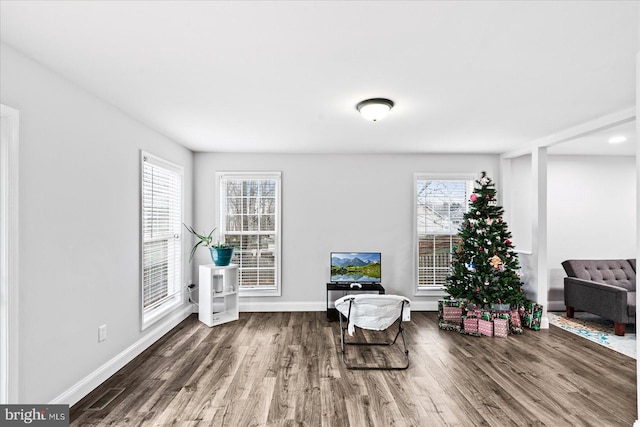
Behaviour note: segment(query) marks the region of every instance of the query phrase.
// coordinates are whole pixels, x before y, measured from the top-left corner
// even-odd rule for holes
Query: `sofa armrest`
[[[627,290],[621,287],[570,277],[564,278],[564,288],[565,304],[575,309],[589,312],[620,323],[629,323],[629,318],[627,306]]]

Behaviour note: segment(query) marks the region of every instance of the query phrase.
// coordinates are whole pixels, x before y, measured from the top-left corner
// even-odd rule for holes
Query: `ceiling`
[[[0,1],[0,39],[4,42],[193,151],[236,152],[349,153],[501,153],[546,136],[635,105],[635,56],[638,49],[638,1],[573,2],[435,1],[242,1]],[[396,105],[384,121],[369,122],[360,117],[354,105],[372,96],[391,98]]]
[[[620,125],[595,132],[594,133],[549,147],[548,153],[554,155],[570,155],[574,154],[591,155],[614,155],[631,156],[635,155],[637,140],[635,128],[636,124],[634,120]],[[626,137],[626,141],[613,144],[609,142],[610,138],[621,136]]]

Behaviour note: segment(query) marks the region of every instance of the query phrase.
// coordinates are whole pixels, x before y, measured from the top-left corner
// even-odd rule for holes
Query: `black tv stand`
[[[327,284],[327,319],[331,321],[332,320],[338,320],[338,311],[334,308],[329,308],[329,295],[330,291],[335,291],[352,292],[359,291],[378,292],[378,294],[385,294],[385,289],[381,284],[365,283],[360,283],[361,288],[351,288],[351,283],[329,282]]]

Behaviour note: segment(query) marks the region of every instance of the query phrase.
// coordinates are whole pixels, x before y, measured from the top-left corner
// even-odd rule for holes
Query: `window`
[[[239,288],[242,295],[259,295],[280,296],[280,198],[281,176],[280,172],[247,173],[230,173],[222,172],[218,173],[220,201],[220,224],[219,228],[222,240],[236,248],[232,262],[239,265]]]
[[[182,303],[181,289],[182,277],[182,184],[183,172],[182,168],[144,152],[142,156],[141,210],[142,258],[142,325],[143,329],[159,319],[169,311]]]
[[[415,182],[416,199],[415,219],[417,242],[416,250],[417,258],[417,291],[426,290],[443,289],[450,271],[451,253],[454,247],[459,243],[458,230],[468,209],[469,197],[473,191],[474,175],[460,175],[448,177],[417,174]]]

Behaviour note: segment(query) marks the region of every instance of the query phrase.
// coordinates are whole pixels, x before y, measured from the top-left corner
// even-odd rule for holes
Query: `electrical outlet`
[[[101,342],[107,339],[107,325],[105,324],[98,327],[98,342]]]

